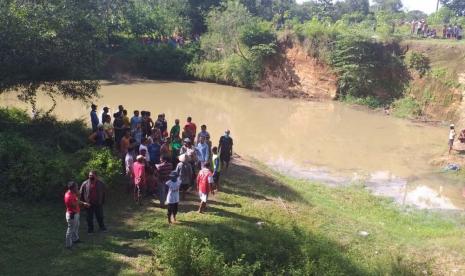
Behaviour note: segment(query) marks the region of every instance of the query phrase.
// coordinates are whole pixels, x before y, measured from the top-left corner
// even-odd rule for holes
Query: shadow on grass
[[[152,249],[145,246],[144,241],[156,236],[148,231],[135,231],[128,222],[136,208],[131,206],[130,197],[118,189],[109,191],[109,204],[104,207],[105,221],[109,230],[107,233],[99,232],[89,236],[86,232],[87,225],[85,210],[81,211],[80,239],[84,242],[76,245],[70,250],[64,248],[66,225],[62,204],[31,203],[15,200],[0,202],[0,216],[2,220],[0,227],[0,275],[115,275],[125,271],[135,271],[130,259],[145,256],[149,258],[153,255]]]
[[[263,173],[253,168],[234,162],[230,166],[227,172],[223,172],[223,175],[221,185],[221,192],[261,200],[270,200],[270,197],[280,197],[287,201],[293,202],[294,201],[307,203],[305,199],[296,191],[287,185],[270,176]]]

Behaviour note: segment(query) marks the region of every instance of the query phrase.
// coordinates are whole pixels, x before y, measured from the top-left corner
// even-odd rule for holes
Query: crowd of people
[[[438,33],[436,29],[429,26],[425,19],[419,20],[413,20],[411,23],[411,34],[426,38],[438,38]],[[461,40],[463,36],[463,27],[457,24],[454,25],[450,24],[448,25],[444,25],[442,29],[442,39],[452,39]]]
[[[135,110],[131,119],[122,105],[118,106],[118,111],[111,115],[108,107],[104,107],[100,119],[97,113],[97,106],[92,103],[90,112],[92,132],[88,139],[97,147],[106,147],[118,155],[121,160],[122,172],[127,178],[127,191],[133,194],[134,199],[137,204],[141,204],[144,197],[158,197],[161,209],[166,207],[168,223],[175,223],[179,201],[184,200],[188,192],[198,193],[199,205],[198,212],[203,213],[206,208],[209,195],[220,190],[220,176],[222,169],[227,171],[233,150],[233,140],[228,129],[220,139],[217,147],[213,145],[206,125],[201,125],[200,130],[197,134],[197,126],[189,116],[182,129],[178,118],[168,132],[168,123],[164,114],[159,114],[154,122],[151,117],[151,112]],[[73,182],[68,183],[68,189],[64,198],[66,209],[66,220],[68,224],[66,235],[66,247],[71,249],[73,244],[80,242],[78,233],[79,225],[80,205],[84,207],[86,211],[87,229],[89,234],[94,232],[94,215],[101,231],[106,231],[103,213],[103,205],[105,201],[105,185],[98,179],[96,171],[91,171],[79,189],[77,183]]]

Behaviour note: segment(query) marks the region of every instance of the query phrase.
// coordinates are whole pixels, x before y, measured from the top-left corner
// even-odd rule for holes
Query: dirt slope
[[[305,50],[300,45],[281,45],[281,51],[283,54],[281,57],[268,63],[265,69],[264,77],[260,83],[260,90],[276,97],[295,98],[304,98],[312,100],[329,100],[335,98],[336,94],[336,76],[330,70],[328,66],[320,63],[315,59],[309,56]]]

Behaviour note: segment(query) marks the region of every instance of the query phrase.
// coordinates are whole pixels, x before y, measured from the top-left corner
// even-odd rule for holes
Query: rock
[[[370,234],[366,231],[360,231],[359,230],[358,235],[362,237],[366,237]]]

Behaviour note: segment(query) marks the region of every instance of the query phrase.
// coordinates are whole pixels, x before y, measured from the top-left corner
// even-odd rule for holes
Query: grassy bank
[[[89,236],[85,233],[85,220],[81,219],[81,237],[85,242],[70,252],[62,248],[65,228],[62,204],[40,204],[17,201],[3,201],[0,205],[0,215],[3,221],[0,227],[1,246],[0,275],[46,274],[50,275],[77,274],[121,275],[142,274],[180,274],[184,273],[206,275],[278,274],[353,275],[417,275],[422,273],[439,274],[457,270],[459,274],[465,272],[463,265],[464,247],[463,218],[411,210],[401,211],[390,202],[370,195],[361,188],[337,189],[329,188],[319,184],[293,180],[276,174],[261,166],[252,166],[247,162],[239,161],[225,174],[222,192],[212,197],[208,212],[202,216],[196,213],[196,197],[191,196],[180,205],[179,224],[171,227],[166,224],[165,210],[158,209],[155,201],[147,200],[142,207],[136,207],[118,185],[110,191],[106,217],[110,231]],[[360,236],[359,231],[369,232],[367,237]]]

